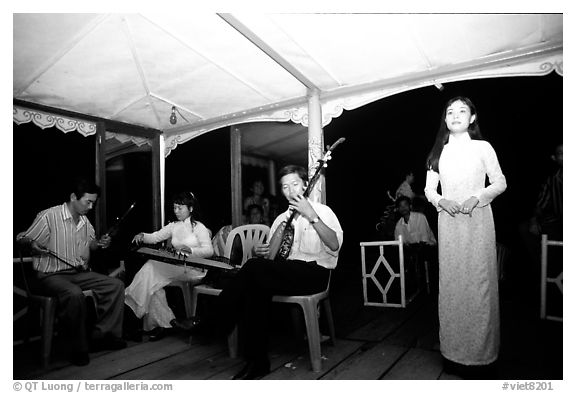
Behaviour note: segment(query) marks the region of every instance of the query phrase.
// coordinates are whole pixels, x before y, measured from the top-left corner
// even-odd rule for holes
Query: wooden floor
[[[381,379],[412,380],[461,379],[444,371],[438,343],[437,307],[433,296],[418,296],[405,310],[362,306],[362,291],[357,282],[333,290],[331,295],[338,339],[336,345],[322,344],[323,370],[319,373],[311,372],[306,341],[296,338],[291,329],[272,329],[270,344],[271,372],[265,379],[307,380],[312,379],[374,380]],[[224,339],[194,338],[191,343],[183,333],[171,335],[158,342],[129,342],[128,348],[120,351],[92,353],[90,366],[84,367],[71,366],[63,359],[59,349],[55,348],[52,364],[46,369],[39,368],[38,343],[14,346],[13,379],[86,380],[228,380],[243,366],[242,359],[229,359]],[[526,307],[522,299],[502,297],[502,344],[496,379],[525,380],[562,379],[562,323],[540,321],[532,308]]]

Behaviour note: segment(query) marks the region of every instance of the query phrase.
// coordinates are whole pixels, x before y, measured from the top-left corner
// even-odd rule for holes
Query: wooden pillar
[[[242,182],[241,149],[241,136],[240,129],[236,126],[231,126],[230,131],[231,178],[231,202],[232,222],[232,226],[235,227],[242,225]]]
[[[322,158],[324,142],[322,126],[322,111],[319,94],[320,93],[316,90],[309,92],[308,99],[308,171],[310,179],[313,175],[317,167],[317,160]],[[310,195],[310,199],[317,202],[326,203],[325,190],[325,183],[324,176],[321,176],[315,186]]]
[[[269,193],[274,196],[276,196],[276,171],[275,164],[273,160],[269,160],[268,163],[268,171],[269,189]]]
[[[153,227],[155,231],[163,227],[165,214],[164,209],[164,167],[165,159],[164,136],[160,134],[156,134],[152,140],[152,189],[153,211]]]
[[[106,141],[105,137],[106,129],[104,122],[96,122],[96,144],[95,148],[96,152],[95,178],[95,182],[100,188],[100,193],[98,197],[99,200],[96,206],[95,225],[96,235],[100,236],[107,230],[106,207],[106,154],[105,149]]]

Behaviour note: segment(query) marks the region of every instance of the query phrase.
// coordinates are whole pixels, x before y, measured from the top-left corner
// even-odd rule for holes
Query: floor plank
[[[442,372],[443,366],[442,357],[439,352],[424,350],[417,348],[412,348],[381,378],[385,380],[436,380]]]
[[[280,334],[276,335],[271,335],[269,342],[269,352],[270,368],[272,373],[281,368],[287,363],[291,362],[299,356],[301,356],[304,350],[303,341],[297,340],[293,337],[285,334]],[[239,362],[230,367],[223,370],[206,378],[212,380],[230,380],[244,367],[245,363],[240,357]]]
[[[364,344],[363,342],[339,339],[334,346],[324,343],[322,345],[322,371],[317,373],[312,371],[308,350],[304,353],[299,355],[293,361],[286,363],[262,379],[279,380],[312,380],[317,379],[326,374],[331,369],[355,352]]]
[[[116,375],[115,379],[140,380],[148,379],[161,380],[204,379],[208,373],[208,369],[199,369],[199,365],[205,363],[210,359],[216,356],[228,353],[226,346],[219,343],[211,343],[207,344],[196,344],[191,346],[187,350],[145,365],[124,373]]]
[[[387,309],[382,311],[382,315],[373,320],[369,323],[352,332],[345,337],[347,339],[367,341],[373,341],[375,342],[380,341],[399,327],[406,320],[406,310],[398,309]]]
[[[154,342],[143,342],[120,351],[114,351],[108,352],[100,356],[92,356],[89,366],[85,367],[81,367],[69,366],[62,369],[47,373],[42,377],[45,379],[74,379],[97,380],[108,379],[112,377],[129,371],[133,369],[147,364],[152,363],[181,352],[188,351],[190,348],[187,341],[180,336],[168,336],[160,341]]]
[[[383,343],[374,344],[370,343],[357,351],[324,376],[321,379],[356,380],[373,380],[377,379],[387,371],[408,349],[400,346]]]
[[[384,339],[386,343],[407,347],[413,347],[417,345],[419,339],[431,333],[433,335],[438,331],[435,322],[435,314],[437,312],[431,304],[427,304],[420,307],[415,313],[411,315],[401,327],[397,329]]]
[[[359,380],[391,379],[408,380],[416,379],[427,380],[457,380],[463,377],[445,372],[439,350],[436,300],[429,296],[422,296],[416,299],[405,309],[364,307],[359,300],[347,295],[338,297],[339,301],[354,301],[357,307],[333,301],[337,338],[336,346],[322,343],[323,365],[322,372],[312,373],[306,341],[294,335],[291,329],[272,329],[270,339],[271,373],[262,379],[273,380],[312,380],[316,379]],[[125,380],[229,380],[244,366],[243,360],[229,358],[225,339],[194,337],[190,345],[187,336],[181,333],[171,335],[158,342],[129,343],[129,347],[119,351],[104,351],[91,354],[91,364],[86,367],[71,366],[65,361],[62,345],[55,345],[53,360],[48,370],[39,370],[39,347],[37,342],[14,347],[13,369],[14,379],[97,380],[115,379]],[[562,379],[563,324],[555,322],[542,321],[528,313],[515,298],[503,303],[502,342],[501,353],[497,367],[497,377],[501,379]]]

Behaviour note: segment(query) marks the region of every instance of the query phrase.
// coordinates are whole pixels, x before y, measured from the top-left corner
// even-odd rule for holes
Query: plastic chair
[[[197,283],[192,281],[184,281],[176,280],[178,281],[173,281],[166,285],[166,287],[172,287],[179,288],[182,294],[184,302],[184,307],[186,315],[186,318],[190,318],[194,315],[192,311],[193,305],[192,295],[193,289]]]
[[[563,241],[549,240],[547,234],[542,234],[541,241],[541,294],[540,317],[541,319],[545,319],[563,322],[563,317],[548,315],[547,310],[547,295],[548,283],[555,283],[562,294],[563,292],[563,270],[555,277],[548,277],[548,247],[550,246],[563,247]]]
[[[253,256],[253,250],[255,245],[265,243],[266,239],[269,234],[270,228],[262,224],[249,224],[234,228],[228,235],[226,242],[224,257],[230,259],[232,253],[234,241],[237,237],[240,239],[242,251],[242,257],[240,266]],[[222,290],[213,287],[207,284],[193,286],[191,300],[191,317],[196,315],[198,295],[202,294],[205,295],[218,296]],[[238,354],[238,335],[236,328],[228,338],[229,354],[231,358],[236,358]]]
[[[166,285],[166,287],[170,287],[179,288],[182,294],[184,303],[184,309],[186,314],[186,318],[190,318],[194,315],[192,309],[193,311],[193,301],[192,296],[193,288],[201,282],[201,278],[196,281],[175,280]],[[167,249],[172,247],[170,240],[167,240],[166,245]]]
[[[40,335],[41,347],[41,363],[43,368],[48,367],[50,361],[54,331],[54,327],[56,320],[57,297],[53,297],[34,294],[31,290],[27,282],[23,263],[32,263],[32,257],[24,257],[21,253],[19,258],[14,258],[14,262],[22,264],[20,267],[22,274],[25,289],[14,286],[14,293],[27,299],[28,306],[14,314],[14,322],[26,315],[29,319],[27,326],[34,326],[35,322],[31,319],[33,315],[30,309],[39,309],[40,313],[40,323],[41,331]],[[124,261],[120,261],[120,266],[108,275],[111,277],[116,277],[124,272]],[[85,297],[93,299],[93,294],[92,290],[85,290],[83,293]],[[30,338],[28,334],[26,341]]]
[[[302,309],[305,323],[309,349],[309,355],[313,372],[321,372],[322,367],[321,348],[321,337],[319,325],[319,306],[321,302],[327,319],[330,336],[330,341],[331,345],[335,345],[336,336],[330,301],[329,298],[329,293],[330,277],[328,285],[325,291],[309,295],[283,296],[275,295],[271,301],[279,303],[285,303],[298,304]]]

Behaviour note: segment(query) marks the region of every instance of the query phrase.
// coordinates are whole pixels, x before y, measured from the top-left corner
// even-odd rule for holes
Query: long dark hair
[[[468,133],[473,140],[482,140],[484,139],[480,131],[478,114],[475,106],[469,98],[461,96],[452,98],[448,101],[444,108],[435,142],[427,158],[426,165],[426,170],[431,169],[438,172],[438,167],[439,159],[445,145],[448,141],[450,133],[445,121],[447,108],[455,102],[460,101],[470,108],[471,115],[475,115],[475,119],[468,129]]]
[[[196,222],[199,218],[199,204],[197,199],[192,192],[188,191],[183,191],[176,194],[172,197],[172,204],[186,205],[191,210],[190,221],[193,227],[195,226]]]

